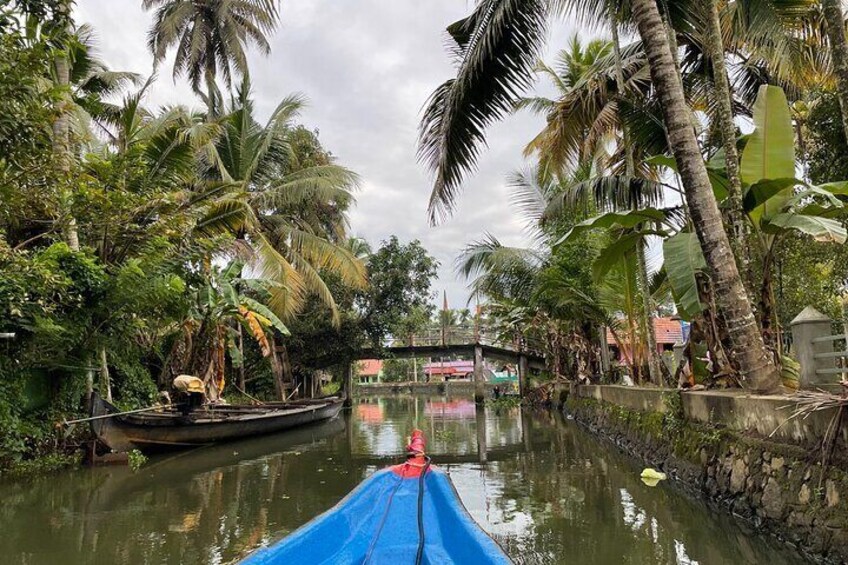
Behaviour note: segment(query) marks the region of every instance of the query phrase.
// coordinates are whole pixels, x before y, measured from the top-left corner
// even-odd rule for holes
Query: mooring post
[[[518,369],[519,391],[521,397],[524,397],[528,392],[528,384],[529,372],[527,356],[522,354],[518,359]]]
[[[355,361],[352,361],[348,366],[344,379],[344,387],[345,395],[344,406],[348,407],[352,406],[353,386],[353,376],[355,365]]]
[[[483,355],[482,346],[478,345],[475,345],[474,350],[474,371],[475,393],[474,395],[475,403],[482,404],[485,400],[485,381],[483,367]]]

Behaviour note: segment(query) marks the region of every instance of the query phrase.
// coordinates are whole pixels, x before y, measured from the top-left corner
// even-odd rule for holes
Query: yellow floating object
[[[651,468],[645,468],[641,474],[641,478],[643,479],[655,481],[666,480],[668,475]]]

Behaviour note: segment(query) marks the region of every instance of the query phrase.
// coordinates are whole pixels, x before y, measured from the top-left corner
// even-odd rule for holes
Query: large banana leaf
[[[793,177],[789,178],[763,179],[751,185],[745,193],[743,200],[743,208],[745,212],[750,213],[761,207],[772,198],[803,182]]]
[[[818,188],[825,190],[830,193],[834,195],[841,196],[848,196],[848,181],[838,181],[834,182],[831,182],[818,185]]]
[[[615,227],[627,229],[632,229],[643,223],[661,223],[667,220],[667,211],[654,208],[643,208],[645,209],[634,210],[626,212],[609,212],[588,219],[576,225],[572,228],[554,244],[555,246],[560,244],[579,234],[595,229],[607,229]]]
[[[634,232],[625,234],[618,238],[602,249],[592,265],[593,277],[596,281],[601,281],[609,272],[623,261],[627,257],[635,253],[637,247],[644,235],[640,233]]]
[[[269,308],[253,299],[242,296],[241,299],[242,304],[250,309],[250,310],[266,319],[269,323],[272,326],[284,335],[290,335],[290,332],[283,322]]]
[[[768,223],[764,225],[764,230],[770,233],[779,233],[785,230],[794,230],[813,237],[816,241],[825,242],[845,243],[848,235],[842,223],[834,219],[794,213],[780,213],[769,219]]]
[[[706,270],[707,266],[696,234],[691,232],[681,232],[663,241],[663,248],[665,269],[680,316],[690,319],[704,309],[704,305],[700,301],[695,273]]]
[[[751,185],[763,180],[795,178],[794,134],[790,111],[783,89],[775,86],[763,85],[759,90],[753,109],[754,131],[749,137],[742,154],[740,173],[743,183]],[[791,187],[775,195],[750,213],[756,226],[762,217],[768,218],[780,212],[785,200],[791,193]]]

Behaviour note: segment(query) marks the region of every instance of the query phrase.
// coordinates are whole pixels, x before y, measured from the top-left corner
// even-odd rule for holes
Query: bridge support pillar
[[[478,462],[482,464],[487,462],[488,458],[487,453],[487,434],[486,425],[485,406],[479,403],[475,408],[476,431],[477,439]]]
[[[482,404],[485,400],[485,380],[483,368],[483,353],[482,346],[476,345],[474,348],[474,371],[475,393],[474,392],[475,403]]]
[[[518,369],[519,391],[521,397],[524,397],[529,391],[529,373],[528,358],[524,355],[519,355],[518,360]]]
[[[349,408],[352,404],[353,388],[353,379],[355,368],[355,361],[354,361],[349,364],[345,373],[343,386],[345,395],[344,406]]]

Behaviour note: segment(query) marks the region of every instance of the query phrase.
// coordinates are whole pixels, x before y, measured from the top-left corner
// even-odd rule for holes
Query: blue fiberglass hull
[[[301,565],[331,564],[336,565],[366,563],[373,564],[414,565],[419,543],[418,521],[417,517],[419,477],[402,477],[388,469],[376,473],[361,484],[337,505],[274,545],[257,551],[242,561],[242,565],[296,564]],[[439,469],[432,469],[425,475],[425,493],[423,505],[423,519],[425,534],[425,546],[422,563],[431,565],[460,564],[507,564],[512,563],[498,545],[478,527],[462,505],[447,476]]]

